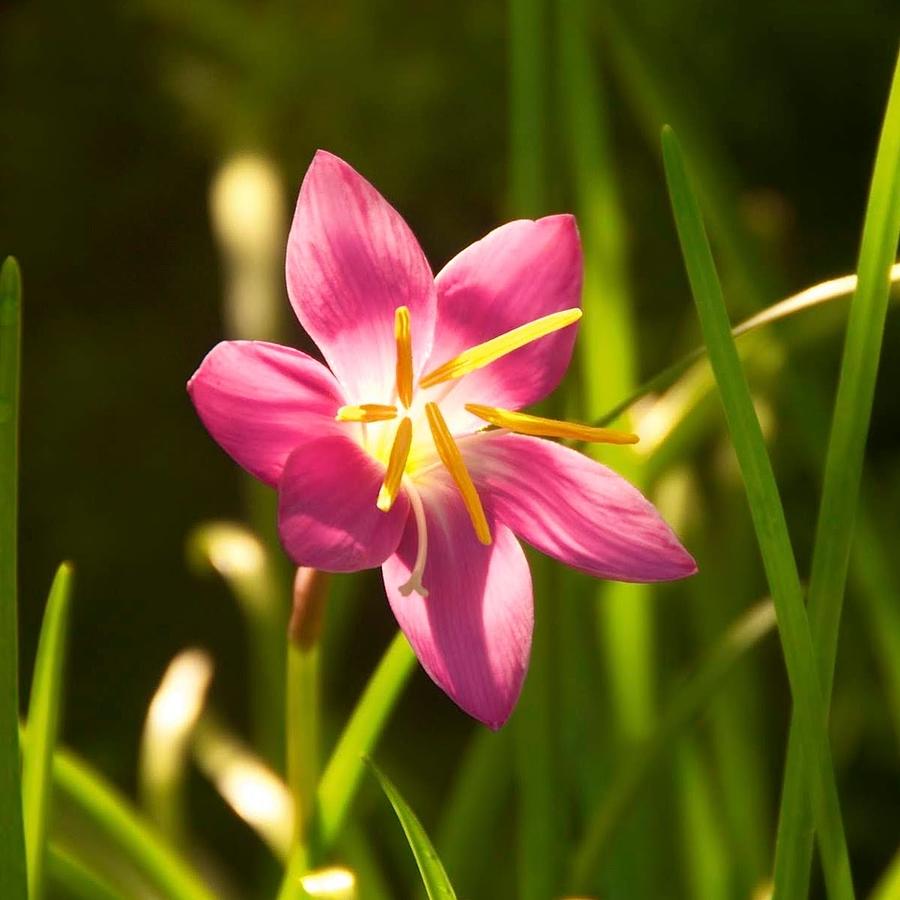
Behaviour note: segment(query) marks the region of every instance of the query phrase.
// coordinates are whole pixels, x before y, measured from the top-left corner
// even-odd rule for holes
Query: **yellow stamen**
[[[409,408],[412,402],[413,386],[413,368],[410,323],[410,314],[407,307],[402,306],[395,309],[395,336],[397,353],[396,370],[396,385],[398,397],[405,408]]]
[[[487,365],[507,354],[538,339],[570,325],[581,318],[582,312],[580,308],[571,308],[542,317],[464,351],[424,376],[418,384],[423,388],[428,388],[443,382],[454,379]]]
[[[363,404],[359,405],[349,405],[339,408],[335,417],[337,421],[361,422],[365,423],[387,421],[396,418],[398,414],[395,406],[382,404]]]
[[[397,428],[386,469],[385,478],[377,499],[377,508],[387,513],[392,507],[397,497],[409,454],[412,437],[412,423],[408,417],[404,417]]]
[[[466,404],[465,408],[474,415],[491,424],[522,434],[544,437],[553,437],[595,443],[624,444],[634,444],[640,440],[637,434],[540,417],[512,411],[475,404]]]
[[[479,541],[486,546],[493,542],[480,498],[463,460],[462,455],[449,430],[437,404],[430,402],[425,407],[427,418],[439,457],[452,476],[459,490]]]

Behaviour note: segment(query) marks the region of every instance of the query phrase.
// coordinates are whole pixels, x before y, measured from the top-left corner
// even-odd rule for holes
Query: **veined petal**
[[[489,547],[478,542],[457,489],[445,473],[439,473],[420,486],[428,532],[428,552],[422,581],[429,593],[425,598],[414,592],[404,596],[399,589],[411,577],[418,541],[415,522],[411,515],[398,551],[383,564],[384,583],[392,610],[427,674],[466,712],[490,727],[497,729],[506,721],[519,695],[529,660],[533,622],[531,579],[524,553],[509,528],[495,523],[492,527],[494,541]]]
[[[188,383],[187,389],[204,426],[221,447],[240,465],[256,477],[273,486],[277,483],[288,456],[298,445],[321,427],[327,428],[344,399],[340,386],[325,366],[300,351],[275,344],[255,341],[222,342],[210,351]]]
[[[306,442],[289,457],[279,484],[278,529],[284,548],[296,564],[333,572],[349,572],[378,566],[397,549],[409,511],[409,500],[402,491],[388,513],[375,507],[385,473],[384,466],[374,460],[349,436],[338,430],[342,427],[332,422],[333,433]]]
[[[473,437],[459,444],[477,486],[498,519],[529,544],[568,565],[598,577],[629,582],[650,582],[680,579],[696,573],[696,563],[652,505],[637,489],[611,470],[573,450],[538,438],[496,432]]]
[[[288,242],[286,268],[289,297],[299,321],[317,344],[346,392],[349,403],[390,402],[396,375],[395,309],[402,305],[409,308],[414,372],[418,375],[429,353],[434,332],[436,297],[432,273],[418,242],[404,220],[370,183],[337,156],[318,150],[304,178]]]
[[[499,227],[452,259],[437,276],[438,320],[434,344],[426,372],[466,350],[549,314],[580,306],[582,279],[582,253],[575,221],[571,215],[555,215],[536,220],[518,220]],[[483,424],[464,409],[465,403],[487,403],[513,411],[541,400],[558,385],[570,361],[578,326],[572,325],[527,345],[454,383],[432,389],[437,392],[449,391],[440,406],[454,433],[479,429]]]

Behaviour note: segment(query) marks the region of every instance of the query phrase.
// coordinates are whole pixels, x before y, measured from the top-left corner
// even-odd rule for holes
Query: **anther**
[[[479,541],[483,544],[490,545],[492,541],[490,530],[479,495],[463,460],[462,455],[448,428],[437,404],[430,402],[424,406],[431,431],[438,454],[457,486]]]
[[[348,405],[340,407],[335,417],[336,421],[344,421],[368,423],[392,420],[397,417],[398,413],[395,406],[382,404],[363,404],[359,405]]]
[[[384,480],[377,499],[377,508],[387,513],[392,507],[396,499],[409,455],[412,437],[412,423],[408,417],[403,417],[397,429],[391,449]]]
[[[640,440],[637,434],[540,417],[518,412],[474,404],[466,404],[465,409],[484,421],[517,433],[542,437],[551,437],[595,443],[603,443],[623,445],[636,443]]]
[[[420,388],[428,388],[449,380],[455,379],[485,366],[510,353],[540,338],[573,324],[581,318],[582,312],[580,308],[570,308],[537,319],[464,351],[424,376],[419,381]]]

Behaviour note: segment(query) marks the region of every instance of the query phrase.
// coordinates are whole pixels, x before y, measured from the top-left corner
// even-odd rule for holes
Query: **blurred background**
[[[595,418],[700,340],[668,206],[658,144],[659,126],[674,123],[696,174],[735,321],[804,287],[854,270],[868,182],[900,31],[900,8],[889,0],[735,4],[716,0],[504,4],[471,0],[451,4],[192,0],[7,2],[0,7],[0,253],[18,256],[25,285],[21,514],[21,683],[29,680],[46,590],[58,561],[71,558],[77,569],[63,738],[131,795],[135,792],[140,734],[148,703],[174,653],[198,645],[216,660],[210,702],[236,732],[251,731],[246,624],[226,585],[188,564],[187,537],[204,520],[231,519],[269,528],[271,505],[205,434],[186,397],[185,382],[213,343],[246,329],[309,348],[289,314],[280,274],[284,235],[303,174],[317,146],[339,154],[375,183],[413,226],[436,272],[457,251],[508,218],[571,210],[579,214],[589,266],[581,365],[556,401],[573,415]],[[537,564],[539,653],[521,707],[491,752],[509,763],[495,781],[490,845],[450,849],[447,864],[463,897],[561,897],[567,852],[578,844],[624,750],[650,730],[671,691],[736,616],[766,595],[761,566],[721,416],[701,372],[688,405],[663,424],[652,460],[611,449],[603,458],[649,490],[697,556],[702,573],[690,583],[653,591],[608,589]],[[790,701],[776,642],[770,634],[746,659],[689,732],[662,752],[591,882],[608,897],[749,897],[765,880],[772,847]],[[848,592],[832,713],[833,739],[849,839],[860,887],[871,887],[897,847],[900,798],[896,640],[900,483],[899,319],[890,313],[869,449],[865,540]],[[806,573],[846,308],[840,301],[767,330],[747,358],[802,567]],[[434,836],[479,729],[417,671],[397,707],[377,754]],[[328,614],[325,672],[326,738],[332,740],[395,628],[376,576],[342,583]],[[251,154],[250,197],[267,197],[258,289],[275,270],[272,317],[248,323],[224,301],[240,279],[240,213],[215,213],[210,192],[235,158]],[[196,774],[188,786],[196,840],[238,894],[259,897],[275,875],[271,855]],[[376,786],[366,784],[355,818],[372,844],[391,896],[413,896],[413,864]],[[537,791],[516,744],[528,733],[545,738],[548,781]],[[552,817],[521,827],[541,795]]]

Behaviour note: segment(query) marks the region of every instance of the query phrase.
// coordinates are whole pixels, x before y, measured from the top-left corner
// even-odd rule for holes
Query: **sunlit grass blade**
[[[139,796],[146,812],[163,834],[177,846],[183,846],[188,838],[185,811],[185,786],[192,733],[203,711],[206,695],[213,673],[212,659],[202,650],[190,649],[177,654],[167,668],[149,705],[141,738],[138,768]]]
[[[826,705],[830,702],[839,629],[864,458],[890,290],[890,273],[900,236],[900,59],[897,60],[874,166],[859,255],[858,282],[850,310],[841,369],[828,446],[810,578],[808,602],[810,626],[817,651],[822,690]],[[792,782],[804,780],[804,762],[796,710],[791,730],[776,853],[775,898],[791,898],[807,894],[812,847],[811,829],[812,815],[807,805],[798,812],[784,807],[798,794]]]
[[[826,883],[832,900],[854,896],[852,880],[826,726],[827,717],[817,670],[815,654],[800,581],[780,497],[746,380],[736,349],[720,285],[696,198],[691,189],[675,133],[667,127],[662,134],[664,159],[672,206],[687,271],[733,444],[741,468],[753,521],[778,619],[779,632],[798,723],[808,789],[812,795]],[[807,806],[803,804],[789,811],[790,817],[802,816]]]
[[[649,737],[628,754],[613,777],[606,795],[584,830],[584,836],[573,857],[570,874],[570,888],[574,893],[589,890],[604,854],[616,829],[632,807],[633,800],[660,757],[670,748],[672,740],[694,718],[724,681],[736,663],[772,629],[775,623],[773,608],[770,602],[763,602],[750,609],[734,624],[701,661],[694,672],[673,694]]]
[[[17,262],[10,257],[6,259],[0,271],[0,896],[14,898],[26,897],[26,865],[23,823],[18,722],[17,527],[18,507],[18,443],[21,313],[21,281]]]
[[[456,895],[440,859],[423,827],[414,813],[391,781],[371,760],[367,759],[367,764],[379,782],[381,787],[391,804],[403,829],[418,866],[429,900],[454,900]]]
[[[23,745],[22,787],[29,893],[30,900],[35,900],[43,895],[44,873],[48,828],[51,805],[53,755],[56,747],[62,696],[68,622],[73,570],[67,562],[59,567],[52,585],[44,615],[35,663],[27,717],[27,739]]]
[[[83,861],[55,842],[51,842],[48,848],[47,859],[48,881],[66,890],[66,896],[86,900],[126,900],[125,895],[121,893]]]
[[[869,898],[869,900],[896,900],[900,895],[900,850],[898,850],[888,868],[882,876]]]
[[[259,753],[273,766],[280,769],[284,756],[284,705],[286,660],[284,638],[288,620],[289,592],[282,580],[273,556],[257,535],[240,524],[227,521],[210,521],[197,526],[188,537],[186,545],[188,560],[194,569],[204,574],[211,571],[219,575],[229,587],[245,619],[249,658],[248,674],[253,744]]]
[[[127,800],[98,773],[69,751],[58,749],[54,755],[53,770],[54,789],[59,791],[109,842],[116,851],[131,862],[170,900],[214,900],[214,895],[205,885],[200,877],[183,859],[130,804]]]
[[[854,293],[857,283],[857,275],[845,275],[812,286],[773,304],[760,312],[743,321],[731,330],[735,338],[750,334],[761,328],[838,299],[848,298]],[[682,357],[644,382],[629,395],[594,420],[595,427],[603,427],[614,422],[643,397],[666,389],[675,383],[696,362],[706,356],[706,346],[700,346]],[[893,288],[900,279],[900,264],[893,264],[890,274],[890,283]]]
[[[317,820],[315,828],[316,837],[324,851],[331,847],[343,824],[364,772],[362,757],[373,750],[393,709],[414,669],[416,659],[405,637],[399,631],[385,652],[348,721],[324,770],[317,792]]]

